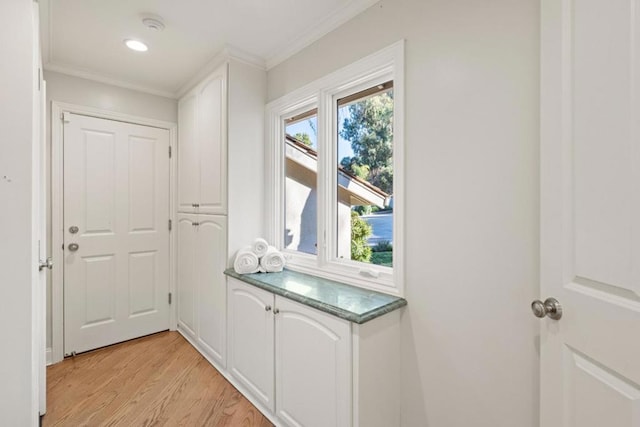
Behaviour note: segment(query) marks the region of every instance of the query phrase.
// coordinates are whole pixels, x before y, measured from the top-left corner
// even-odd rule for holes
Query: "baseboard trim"
[[[53,364],[53,361],[52,348],[48,347],[46,350],[45,356],[46,366],[49,366]]]

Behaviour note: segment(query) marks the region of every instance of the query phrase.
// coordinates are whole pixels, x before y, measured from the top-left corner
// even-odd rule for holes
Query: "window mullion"
[[[318,235],[321,240],[321,244],[318,251],[318,258],[319,266],[325,266],[331,259],[331,252],[334,242],[332,230],[334,229],[333,218],[331,214],[331,179],[330,168],[332,129],[331,116],[331,96],[321,91],[318,97],[318,210]]]

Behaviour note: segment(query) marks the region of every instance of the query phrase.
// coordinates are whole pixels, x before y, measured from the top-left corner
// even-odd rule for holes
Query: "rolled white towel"
[[[236,255],[234,262],[234,270],[239,274],[248,274],[257,273],[260,269],[260,261],[257,255],[253,252],[252,247],[248,246],[238,251]]]
[[[256,238],[258,239],[255,239],[252,245],[252,249],[255,254],[259,258],[263,257],[267,252],[269,245],[267,241],[265,239],[261,238]]]
[[[278,272],[282,271],[285,264],[285,259],[284,255],[280,252],[273,246],[269,246],[264,256],[260,260],[260,265],[265,272],[269,273]]]

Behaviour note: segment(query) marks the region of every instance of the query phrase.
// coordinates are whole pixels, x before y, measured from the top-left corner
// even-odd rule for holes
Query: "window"
[[[285,207],[284,226],[284,249],[310,254],[317,255],[317,113],[316,109],[291,117],[285,121],[284,155],[285,159],[285,186],[284,203]]]
[[[337,258],[391,267],[393,263],[393,206],[392,202],[393,190],[393,82],[389,81],[337,100],[337,134],[333,140],[337,145],[337,177],[336,181],[337,199]]]
[[[286,254],[288,268],[390,293],[402,294],[402,199],[403,190],[402,169],[402,76],[403,46],[400,42],[267,105],[267,128],[270,151],[267,169],[273,172],[267,190],[271,239]]]

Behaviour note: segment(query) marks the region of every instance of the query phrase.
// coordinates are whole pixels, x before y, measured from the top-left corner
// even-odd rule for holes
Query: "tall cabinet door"
[[[228,283],[229,327],[228,370],[255,398],[271,411],[275,410],[274,403],[274,319],[273,311],[274,295],[270,293],[230,278]]]
[[[197,240],[196,250],[197,270],[199,274],[197,300],[197,341],[200,347],[212,358],[224,368],[226,361],[226,285],[224,271],[226,263],[226,216],[215,216],[197,215],[198,224],[196,228]]]
[[[200,195],[200,151],[197,130],[197,97],[195,92],[192,92],[180,100],[179,107],[178,156],[178,212],[195,213],[195,204],[198,203]]]
[[[197,268],[197,235],[196,231],[197,215],[189,214],[178,214],[177,226],[178,240],[177,247],[177,311],[178,327],[185,333],[195,339],[196,323],[196,284],[198,276]]]
[[[226,130],[226,107],[227,65],[225,64],[216,71],[197,88],[198,137],[200,148],[200,167],[199,171],[200,189],[198,212],[206,214],[226,214],[226,208],[226,143],[227,137]]]
[[[351,426],[351,326],[349,322],[337,318],[278,296],[276,296],[275,354],[276,366],[276,415],[289,426],[321,427],[330,426]]]

